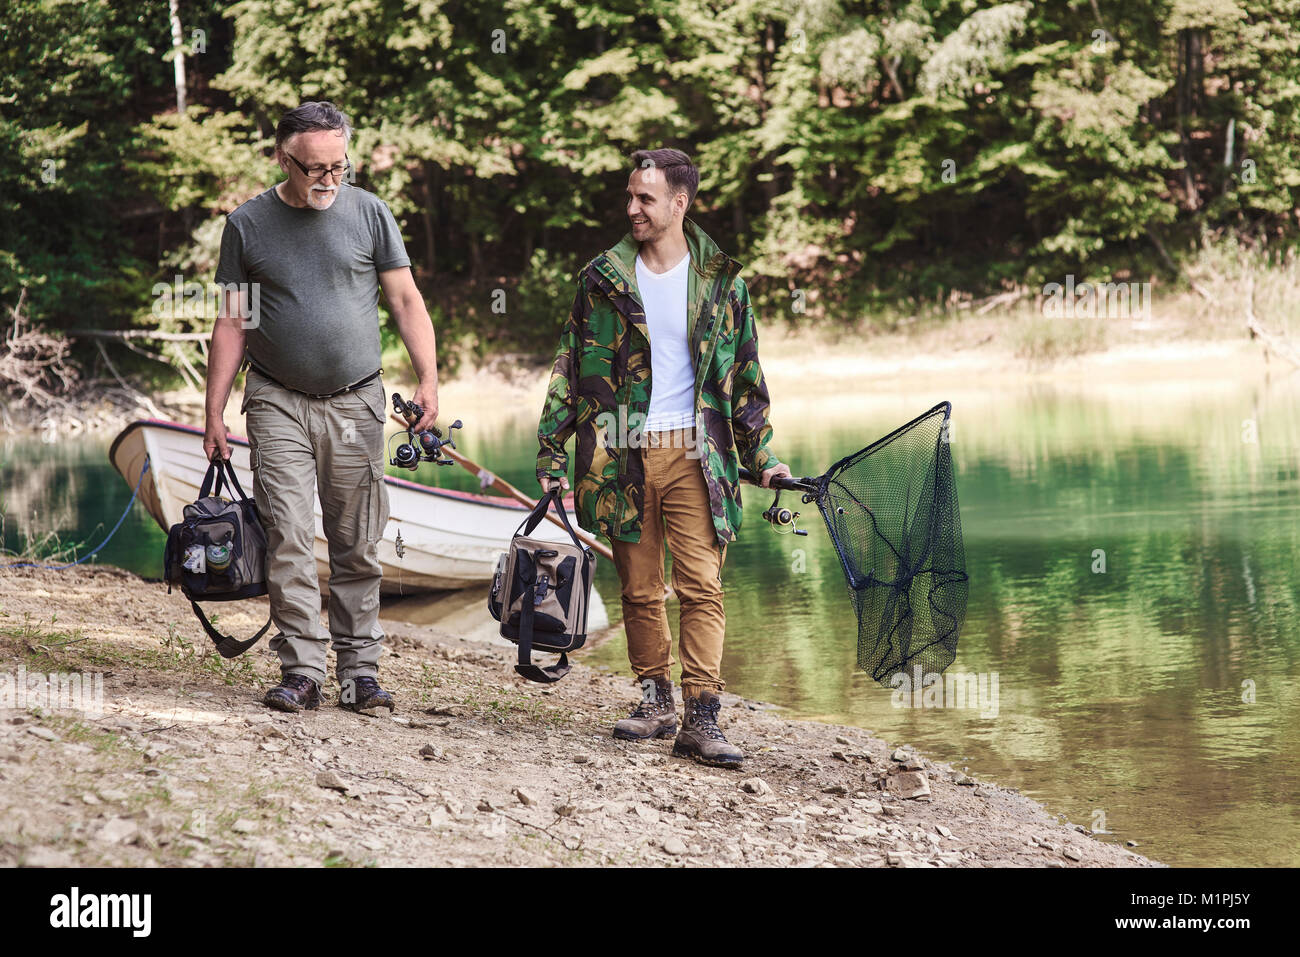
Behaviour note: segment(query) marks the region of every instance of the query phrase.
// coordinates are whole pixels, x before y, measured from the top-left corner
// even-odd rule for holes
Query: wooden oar
[[[479,478],[480,486],[493,488],[505,495],[531,508],[536,506],[538,500],[533,499],[505,480],[480,466],[454,448],[443,446],[441,452]],[[610,548],[600,542],[584,530],[576,527],[576,515],[573,527],[575,534],[601,556],[613,562],[613,554]],[[548,510],[544,518],[560,528],[565,527],[556,514]],[[390,418],[406,429],[406,422],[394,414],[390,414]]]

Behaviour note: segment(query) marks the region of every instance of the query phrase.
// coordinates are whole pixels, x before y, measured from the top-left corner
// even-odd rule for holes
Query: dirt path
[[[103,673],[102,712],[0,707],[0,866],[306,865],[357,866],[686,864],[784,866],[1153,866],[1153,862],[1060,823],[1030,799],[984,782],[963,784],[959,772],[892,747],[863,730],[787,719],[775,708],[726,695],[721,724],[749,758],[742,773],[706,768],[670,756],[671,741],[637,744],[615,741],[607,730],[639,697],[631,683],[581,665],[553,687],[531,684],[513,676],[508,649],[460,639],[430,626],[390,622],[380,678],[399,701],[395,716],[367,717],[338,709],[332,682],[322,709],[297,716],[267,710],[257,699],[279,674],[265,643],[233,663],[212,655],[184,597],[121,570],[94,568],[63,571],[0,570],[0,693],[14,694],[19,674]],[[264,622],[264,600],[221,609],[220,628],[249,634]],[[923,777],[930,794],[903,798]]]

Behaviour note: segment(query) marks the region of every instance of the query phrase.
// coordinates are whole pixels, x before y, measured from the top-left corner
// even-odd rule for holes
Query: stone
[[[429,822],[429,826],[434,828],[443,827],[447,827],[451,825],[451,820],[448,811],[443,807],[438,807],[430,812]]]
[[[1082,855],[1079,850],[1071,846],[1066,846],[1062,852],[1064,856],[1077,862],[1082,862]]]
[[[740,789],[748,793],[760,796],[773,794],[773,789],[761,778],[757,777],[753,777],[744,780],[739,783]]]
[[[74,861],[70,853],[64,850],[50,847],[31,847],[24,853],[24,865],[28,867],[54,868],[61,867],[70,867],[74,865]]]
[[[53,731],[47,728],[40,726],[33,726],[26,729],[31,734],[46,741],[56,741],[60,740],[59,736]]]
[[[108,820],[96,835],[96,839],[102,842],[112,844],[127,843],[138,835],[138,825],[132,820],[116,817]]]
[[[888,781],[888,789],[901,799],[912,799],[924,796],[929,796],[931,792],[926,775],[922,772],[916,771],[905,771],[891,777]]]
[[[246,834],[255,832],[258,828],[257,823],[251,820],[241,818],[235,821],[231,826],[232,830],[237,833]]]
[[[954,775],[952,780],[954,784],[962,786],[974,786],[977,782],[962,772],[958,772]]]
[[[942,824],[936,824],[935,827],[936,832],[945,838],[951,838],[952,834],[951,830]]]
[[[643,804],[637,804],[635,807],[635,813],[640,819],[648,824],[658,824],[660,820],[660,813],[655,809]]]
[[[901,762],[908,760],[911,756],[908,751],[900,747],[894,750],[891,755],[891,760]]]
[[[106,801],[117,802],[122,802],[127,800],[129,796],[126,792],[115,789],[100,789],[99,794],[100,798]]]
[[[336,772],[328,770],[320,773],[316,776],[315,783],[322,788],[336,790],[341,792],[345,792],[349,789],[347,785]]]
[[[662,847],[665,852],[673,856],[681,856],[687,852],[687,848],[683,841],[676,837],[670,837],[662,843]]]
[[[841,735],[837,735],[835,739],[836,743],[841,745],[850,746],[852,742],[847,738]]]
[[[1135,847],[1139,846],[1138,842],[1130,840],[1128,840],[1124,843],[1129,847]]]

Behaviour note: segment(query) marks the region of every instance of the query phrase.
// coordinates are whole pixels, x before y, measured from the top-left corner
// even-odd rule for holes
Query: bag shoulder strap
[[[241,641],[232,636],[220,634],[212,625],[196,601],[191,599],[192,609],[200,621],[206,633],[214,643],[221,656],[228,659],[236,657],[255,645],[266,633],[273,621],[269,618],[267,622],[252,638]]]
[[[531,655],[534,621],[535,583],[529,583],[524,592],[519,631],[518,648],[518,662],[515,668],[517,673],[529,680],[542,683],[553,683],[558,681],[571,670],[566,653],[562,653],[557,664],[546,669],[531,663]]]

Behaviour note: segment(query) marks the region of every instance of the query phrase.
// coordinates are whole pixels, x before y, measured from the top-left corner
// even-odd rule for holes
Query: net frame
[[[949,434],[951,403],[944,401],[864,448],[835,462],[821,477],[792,480],[787,487],[804,490],[804,502],[815,502],[836,550],[858,621],[857,666],[882,685],[890,686],[895,676],[921,667],[923,675],[942,673],[954,661],[968,597],[968,584]],[[917,470],[906,458],[897,470],[907,471],[901,523],[889,508],[884,521],[857,490],[864,462],[921,430],[930,429],[934,436],[919,436],[919,447],[930,450],[929,459]],[[868,519],[862,530],[855,527],[849,509],[860,510]],[[844,478],[853,473],[852,484]]]

